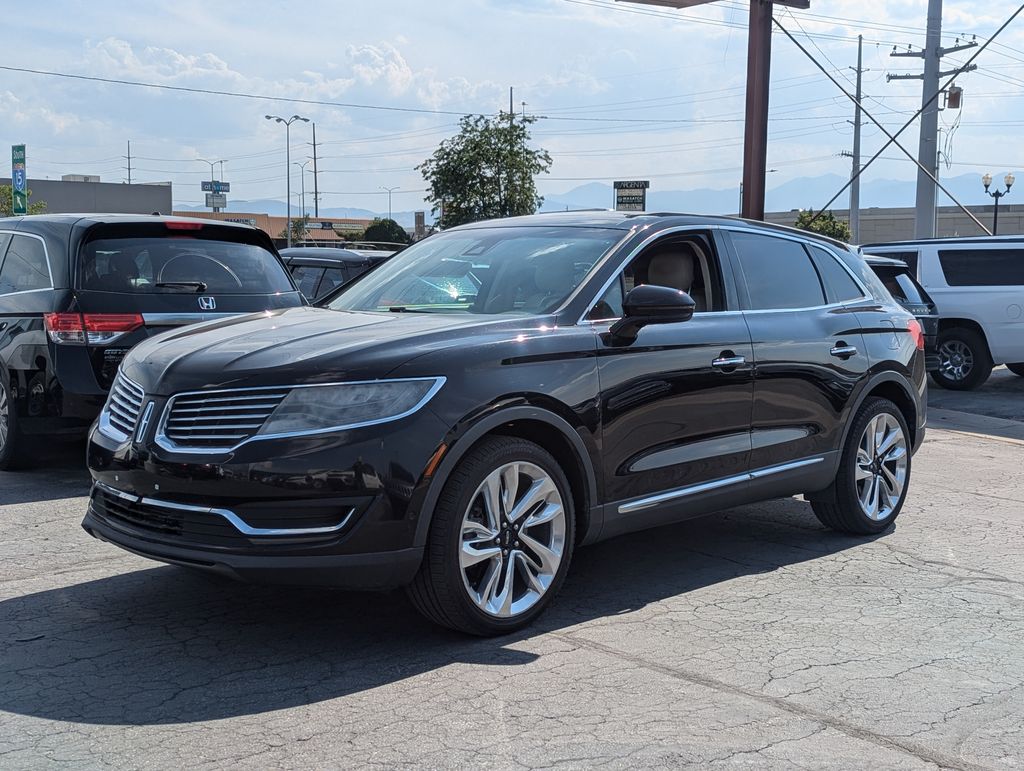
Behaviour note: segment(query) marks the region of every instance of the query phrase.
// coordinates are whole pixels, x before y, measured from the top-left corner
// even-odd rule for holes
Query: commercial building
[[[870,243],[913,239],[915,230],[915,209],[909,208],[862,208],[860,217],[861,243]],[[958,206],[938,207],[936,233],[938,237],[971,236],[985,235],[983,231]],[[1014,205],[1001,204],[999,208],[999,222],[998,231],[999,235],[1024,234],[1024,204]],[[799,209],[786,212],[775,212],[766,214],[766,220],[773,223],[793,226],[799,214]],[[968,207],[978,219],[991,229],[993,224],[994,205]],[[836,219],[849,222],[849,210],[834,209]]]
[[[67,175],[62,180],[28,179],[27,186],[31,193],[30,204],[45,202],[47,213],[108,213],[151,214],[155,212],[168,215],[172,209],[172,187],[170,182],[139,184],[105,183],[99,177],[90,175]],[[11,185],[11,178],[0,178],[0,185]]]
[[[373,221],[369,219],[355,219],[320,217],[315,219],[310,218],[304,242],[312,242],[335,243],[344,241],[354,235],[360,235]],[[261,229],[274,239],[281,239],[287,227],[287,218],[283,216],[273,216],[263,213],[218,212],[202,211],[174,211],[175,216],[203,218],[245,224]],[[293,223],[299,218],[293,217]]]

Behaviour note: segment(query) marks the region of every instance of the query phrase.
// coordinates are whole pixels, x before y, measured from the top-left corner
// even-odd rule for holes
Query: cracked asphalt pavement
[[[915,459],[911,494],[895,529],[867,541],[826,532],[801,499],[775,500],[581,549],[559,600],[535,628],[507,639],[467,639],[421,621],[401,593],[371,594],[239,585],[146,561],[91,539],[80,528],[88,482],[80,463],[81,446],[71,447],[46,471],[0,475],[0,769],[66,768],[481,767],[657,767],[1016,768],[1024,763],[1024,425],[1013,420],[1024,401],[1024,381],[1000,369],[983,391],[959,401],[944,392],[926,443]]]

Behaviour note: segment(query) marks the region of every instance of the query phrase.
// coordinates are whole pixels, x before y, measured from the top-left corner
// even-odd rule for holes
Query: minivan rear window
[[[886,287],[897,301],[904,303],[923,305],[931,304],[930,298],[926,296],[921,288],[905,268],[898,268],[886,266],[879,266],[874,269]]]
[[[939,250],[939,259],[948,286],[1024,286],[1024,250],[1020,249],[988,248],[990,249],[971,249]]]
[[[243,243],[177,236],[161,237],[103,238],[87,242],[83,247],[78,269],[78,289],[134,294],[196,293],[205,292],[227,295],[234,294],[269,294],[294,291],[287,273],[274,254],[263,247]]]

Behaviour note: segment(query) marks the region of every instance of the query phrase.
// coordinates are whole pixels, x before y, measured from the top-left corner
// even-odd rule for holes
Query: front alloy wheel
[[[433,513],[423,563],[408,591],[410,599],[423,614],[437,623],[460,631],[484,636],[510,633],[526,626],[542,613],[559,589],[571,560],[575,535],[574,504],[567,478],[556,460],[542,447],[521,438],[495,436],[480,441],[450,473]]]
[[[465,589],[477,607],[487,614],[502,618],[510,618],[531,609],[549,589],[558,571],[565,545],[566,513],[562,498],[553,479],[541,468],[531,463],[511,462],[497,468],[487,476],[476,490],[463,518],[460,562]]]

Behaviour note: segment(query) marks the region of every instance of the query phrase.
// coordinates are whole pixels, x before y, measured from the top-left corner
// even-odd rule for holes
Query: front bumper
[[[423,497],[430,480],[424,472],[445,433],[443,425],[428,409],[402,421],[332,434],[253,442],[222,456],[198,456],[166,451],[153,443],[119,442],[93,428],[86,457],[95,483],[83,527],[93,536],[140,555],[167,562],[211,570],[243,580],[265,583],[328,585],[363,589],[399,586],[411,582],[422,560],[423,543],[415,543]]]

